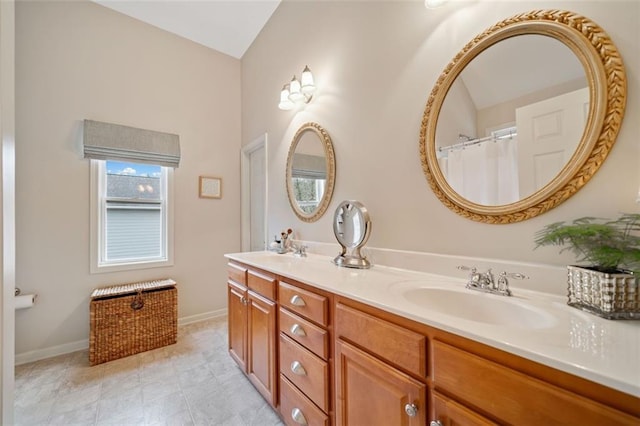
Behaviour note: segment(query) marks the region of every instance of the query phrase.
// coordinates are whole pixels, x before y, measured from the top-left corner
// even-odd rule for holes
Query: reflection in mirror
[[[287,163],[287,189],[290,203],[297,216],[304,221],[311,222],[317,220],[326,211],[332,195],[335,176],[335,163],[332,142],[327,132],[322,127],[315,123],[305,123],[296,133],[290,147]]]
[[[428,99],[420,130],[420,157],[425,176],[434,193],[444,205],[466,218],[487,223],[512,223],[532,218],[562,203],[583,187],[601,166],[615,141],[621,124],[626,102],[626,78],[621,56],[605,31],[587,18],[564,10],[536,10],[516,15],[497,23],[474,38],[457,54],[440,75]]]
[[[301,136],[298,142],[293,156],[292,167],[292,184],[294,192],[294,197],[300,210],[307,214],[313,213],[317,208],[324,194],[324,190],[326,185],[327,171],[327,164],[322,143],[315,133],[306,130]]]
[[[564,43],[545,35],[527,34],[507,39],[484,50],[469,63],[452,84],[445,98],[437,124],[436,141],[438,161],[443,175],[452,189],[469,201],[483,205],[502,205],[516,202],[531,195],[553,180],[573,155],[583,134],[589,107],[589,89],[585,71],[578,58]]]

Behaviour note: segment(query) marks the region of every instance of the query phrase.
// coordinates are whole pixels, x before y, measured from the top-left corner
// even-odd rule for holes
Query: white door
[[[266,163],[267,153],[266,149],[267,135],[265,134],[243,148],[241,165],[242,169],[242,189],[243,193],[242,200],[242,251],[258,251],[265,250],[267,241],[266,237],[267,173]]]
[[[589,108],[589,91],[587,87],[573,92],[568,93],[516,109],[516,123],[519,143],[518,148],[518,162],[520,182],[520,197],[524,198],[532,194],[551,182],[568,162],[582,137]]]

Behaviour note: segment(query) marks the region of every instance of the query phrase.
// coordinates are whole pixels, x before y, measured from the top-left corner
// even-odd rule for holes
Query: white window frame
[[[90,270],[91,274],[173,266],[174,227],[173,222],[173,168],[162,167],[167,180],[161,184],[164,191],[162,205],[163,213],[162,217],[164,230],[163,235],[164,254],[159,258],[130,261],[114,261],[108,262],[104,261],[106,240],[104,234],[105,230],[106,200],[106,160],[98,160],[90,159]]]

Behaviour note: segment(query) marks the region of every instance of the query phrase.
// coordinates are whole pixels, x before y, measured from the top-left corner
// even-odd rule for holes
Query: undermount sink
[[[471,321],[502,326],[526,329],[538,329],[549,328],[555,324],[555,317],[541,309],[528,305],[524,302],[504,296],[490,295],[470,290],[466,291],[432,287],[420,287],[403,290],[402,294],[408,302],[421,307],[451,316]]]

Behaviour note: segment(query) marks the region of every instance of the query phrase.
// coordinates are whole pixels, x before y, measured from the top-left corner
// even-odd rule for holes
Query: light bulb
[[[293,102],[298,102],[303,100],[304,99],[304,95],[300,92],[301,87],[300,83],[294,75],[290,83],[289,84],[289,99]]]
[[[314,93],[316,89],[313,76],[308,66],[306,66],[301,75],[301,92],[304,94],[310,94]]]
[[[284,85],[280,95],[280,102],[278,106],[280,110],[289,110],[293,108],[294,106],[293,102],[289,99],[289,89],[288,85]]]

